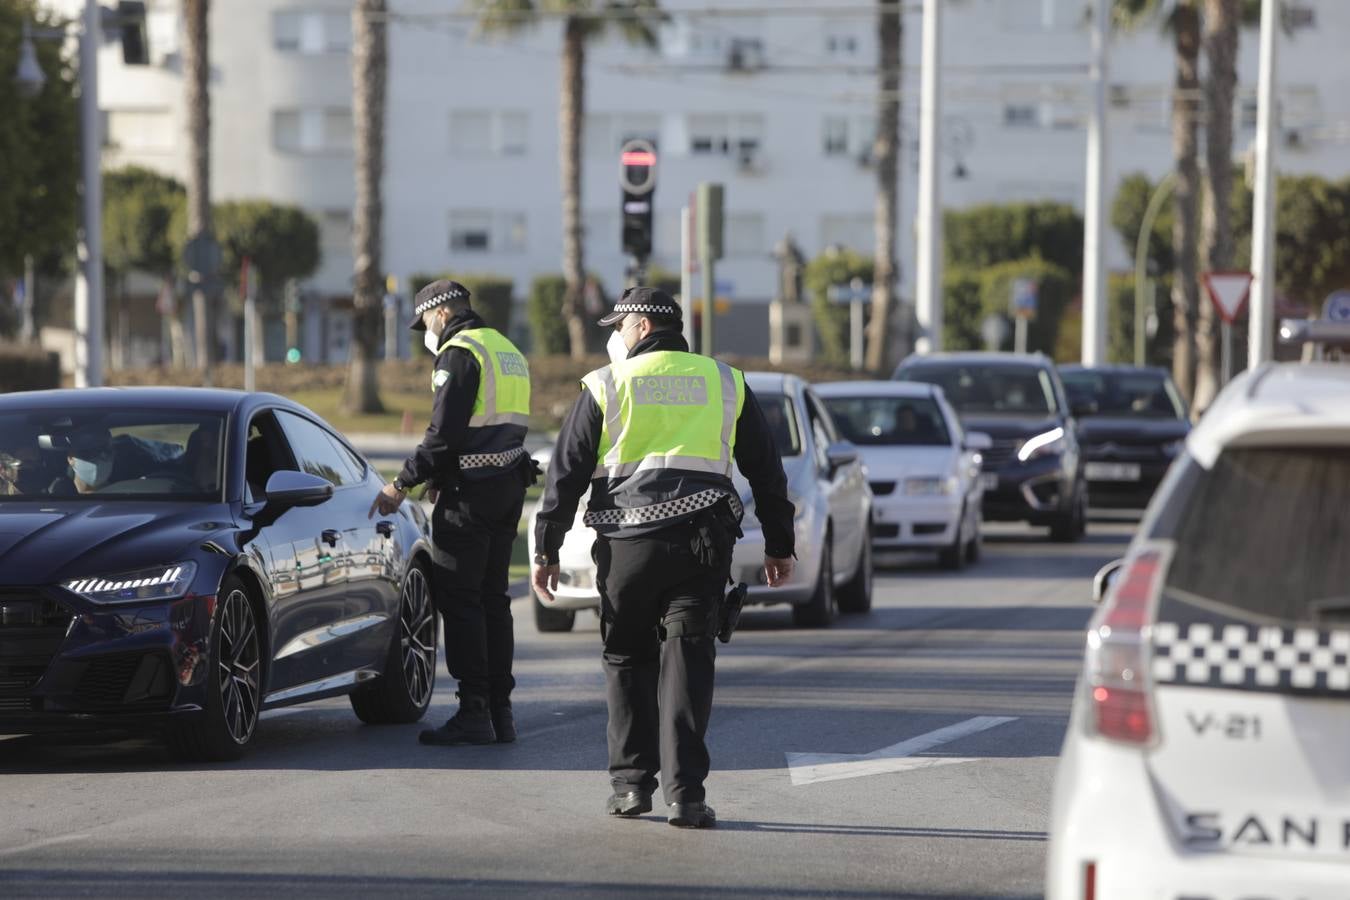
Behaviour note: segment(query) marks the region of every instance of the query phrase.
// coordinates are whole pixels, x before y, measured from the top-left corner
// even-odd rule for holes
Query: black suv
[[[1052,361],[1041,354],[1025,355],[1002,353],[942,353],[910,356],[899,365],[893,378],[939,385],[959,414],[964,428],[990,434],[993,448],[983,452],[982,475],[984,485],[983,514],[986,520],[1020,521],[1049,526],[1053,540],[1075,541],[1085,533],[1087,498],[1074,417],[1063,385]]]

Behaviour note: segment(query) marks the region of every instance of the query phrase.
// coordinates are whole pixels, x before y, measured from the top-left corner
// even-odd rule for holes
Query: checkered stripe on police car
[[[505,467],[527,453],[523,447],[517,447],[510,450],[493,454],[467,454],[459,456],[459,464],[461,469],[470,469],[488,467]]]
[[[1254,690],[1302,690],[1350,694],[1350,631],[1229,624],[1159,622],[1153,628],[1153,676],[1157,682]]]
[[[588,511],[583,517],[584,524],[591,526],[628,526],[645,524],[675,518],[694,513],[712,506],[724,498],[729,500],[734,514],[739,518],[744,514],[742,505],[736,496],[717,489],[708,489],[690,496],[635,508]]]

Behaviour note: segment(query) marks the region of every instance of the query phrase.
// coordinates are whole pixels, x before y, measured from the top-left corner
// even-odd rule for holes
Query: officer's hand
[[[436,503],[439,495],[439,488],[430,485],[425,491],[424,498],[427,502],[434,504]]]
[[[548,602],[553,602],[555,598],[552,591],[557,589],[561,566],[557,564],[547,566],[535,565],[533,571],[532,583],[536,594]]]
[[[368,514],[368,518],[372,518],[377,510],[382,515],[389,515],[395,512],[403,502],[406,496],[404,492],[397,489],[391,484],[387,484],[376,497]]]
[[[779,587],[792,575],[795,565],[793,558],[776,558],[765,556],[765,570],[767,583],[771,587]]]

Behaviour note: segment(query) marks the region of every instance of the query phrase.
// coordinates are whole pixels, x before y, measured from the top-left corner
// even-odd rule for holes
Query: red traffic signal
[[[621,149],[620,158],[620,185],[627,194],[641,195],[653,192],[655,185],[657,155],[653,144],[644,140],[632,140],[625,143]]]

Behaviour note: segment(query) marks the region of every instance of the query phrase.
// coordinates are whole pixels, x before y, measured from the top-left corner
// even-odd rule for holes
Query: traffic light
[[[643,140],[631,140],[621,147],[620,176],[622,199],[622,245],[624,252],[642,261],[652,255],[653,205],[657,159],[655,149],[651,143]]]

